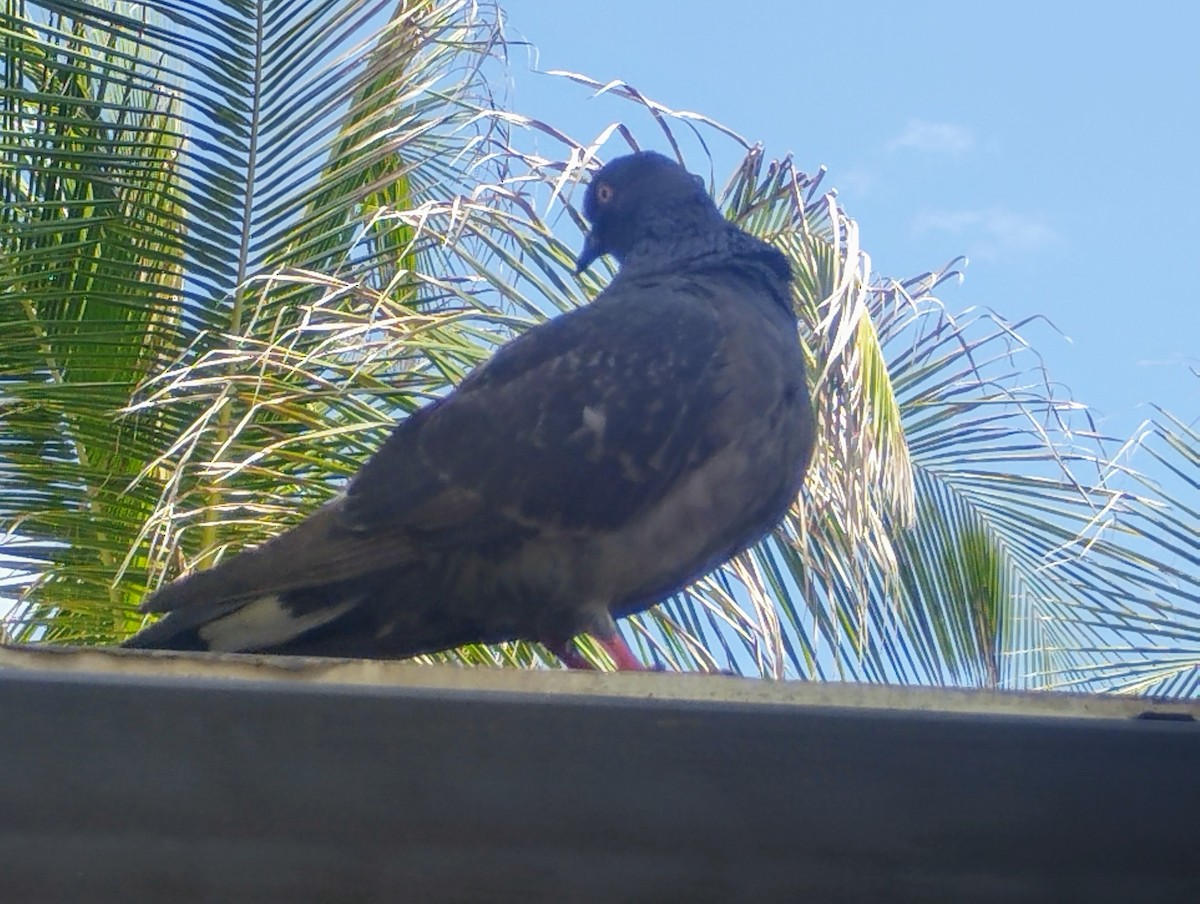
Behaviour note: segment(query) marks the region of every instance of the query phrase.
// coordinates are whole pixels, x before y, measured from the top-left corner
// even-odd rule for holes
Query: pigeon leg
[[[616,634],[610,639],[591,635],[595,640],[611,657],[618,670],[647,671],[651,670],[637,658],[620,634]],[[579,670],[596,670],[596,666],[583,656],[570,640],[562,643],[548,643],[547,647],[570,669]]]
[[[578,651],[570,640],[559,643],[545,643],[551,652],[563,662],[570,670],[595,670],[595,666]]]
[[[593,614],[592,622],[587,627],[587,632],[610,656],[618,670],[645,671],[649,670],[634,654],[620,633],[609,611],[605,608]]]
[[[645,671],[649,670],[635,655],[621,635],[617,633],[610,639],[595,637],[598,644],[608,652],[618,670]]]

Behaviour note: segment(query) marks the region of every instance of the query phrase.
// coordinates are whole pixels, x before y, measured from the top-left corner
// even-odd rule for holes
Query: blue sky
[[[1200,412],[1200,304],[1195,265],[1200,236],[1200,4],[1181,1],[1130,5],[1111,2],[1004,3],[884,2],[825,4],[748,0],[736,4],[674,0],[608,0],[602,3],[502,0],[510,34],[536,45],[538,69],[569,69],[603,81],[620,78],[669,107],[704,113],[765,146],[771,157],[790,153],[810,173],[823,163],[846,211],[857,220],[875,271],[895,278],[917,275],[963,253],[971,258],[964,283],[938,292],[952,312],[972,306],[992,308],[1011,322],[1042,313],[1055,325],[1033,324],[1022,331],[1043,357],[1051,377],[1092,408],[1102,431],[1124,438],[1160,404],[1193,423]],[[583,87],[534,72],[519,48],[512,53],[511,103],[515,109],[562,126],[577,139],[589,140],[630,108],[595,98]],[[635,130],[644,145],[662,147],[642,120]]]

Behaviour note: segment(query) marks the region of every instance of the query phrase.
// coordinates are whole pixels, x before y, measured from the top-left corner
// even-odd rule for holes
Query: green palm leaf
[[[0,342],[6,426],[0,461],[6,488],[0,518],[22,541],[18,554],[39,576],[24,589],[23,634],[78,641],[111,639],[138,624],[131,607],[162,578],[280,529],[263,518],[327,494],[330,469],[353,470],[354,442],[369,442],[415,385],[433,391],[483,353],[444,307],[445,294],[417,298],[408,271],[416,254],[441,259],[440,249],[415,246],[401,227],[370,222],[386,206],[418,207],[428,196],[465,187],[489,140],[487,128],[472,127],[477,101],[488,97],[479,70],[492,46],[496,27],[467,3],[266,3],[254,6],[200,2],[168,4],[50,3],[8,5],[0,27],[5,43],[3,254],[10,265],[0,280],[4,328]],[[379,337],[416,317],[418,307],[429,312],[399,353]],[[299,451],[291,440],[316,428],[323,438]],[[365,335],[386,355],[372,357]],[[389,379],[413,370],[406,386]],[[341,287],[330,305],[329,279]]]

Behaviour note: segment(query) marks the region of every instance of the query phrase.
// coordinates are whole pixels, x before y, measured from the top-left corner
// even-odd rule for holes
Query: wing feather
[[[693,279],[678,277],[621,281],[620,276],[593,304],[557,318],[509,344],[464,382],[457,392],[401,424],[349,486],[342,522],[363,533],[404,525],[415,530],[456,527],[455,514],[474,518],[486,513],[515,524],[572,531],[612,529],[655,505],[688,463],[706,454],[706,414],[715,403],[713,372],[719,365],[719,320],[704,295],[710,291]],[[478,504],[461,508],[443,505],[448,493],[469,497]]]

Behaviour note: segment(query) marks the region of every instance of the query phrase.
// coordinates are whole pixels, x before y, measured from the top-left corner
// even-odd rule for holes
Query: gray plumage
[[[661,155],[644,152],[613,160],[593,177],[582,208],[592,227],[579,261],[580,271],[606,252],[621,262],[620,272],[593,303],[547,322],[507,344],[449,395],[404,419],[338,498],[275,540],[166,586],[145,600],[144,610],[166,615],[127,641],[128,646],[395,658],[476,642],[533,639],[566,656],[570,639],[584,631],[610,642],[617,636],[612,619],[649,608],[757,540],[779,522],[797,495],[813,444],[813,421],[791,302],[789,264],[780,252],[727,223],[705,192],[702,181]]]

